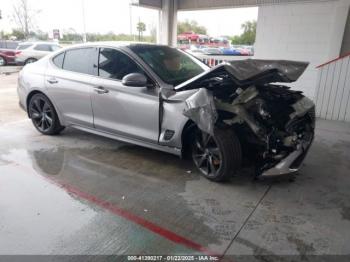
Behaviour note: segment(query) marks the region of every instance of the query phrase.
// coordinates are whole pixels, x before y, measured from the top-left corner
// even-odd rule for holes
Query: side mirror
[[[142,87],[146,87],[147,85],[147,79],[143,74],[137,73],[130,73],[122,78],[122,84],[126,86]]]

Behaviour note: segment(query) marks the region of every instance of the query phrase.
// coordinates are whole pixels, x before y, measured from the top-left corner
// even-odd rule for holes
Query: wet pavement
[[[350,255],[350,160],[350,124],[319,120],[314,144],[294,182],[286,179],[254,181],[250,170],[244,170],[229,183],[221,184],[210,182],[197,173],[190,162],[181,160],[175,156],[68,129],[58,136],[50,137],[39,134],[12,99],[5,108],[9,112],[15,112],[15,120],[11,120],[8,113],[0,113],[0,254],[82,254],[86,255],[137,254],[211,254],[225,255],[227,259],[232,255],[251,255],[257,262],[265,255],[273,255],[277,261],[283,261],[285,255],[296,255],[302,260],[308,255]],[[13,95],[13,87],[6,85],[7,93],[1,91],[5,86],[0,86],[0,104]]]

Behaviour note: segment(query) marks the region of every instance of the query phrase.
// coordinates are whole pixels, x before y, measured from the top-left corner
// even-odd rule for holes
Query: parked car
[[[221,50],[222,49],[216,48],[203,48],[201,49],[203,54],[210,55],[221,55],[223,54]]]
[[[241,48],[235,49],[243,56],[247,56],[251,55],[251,51],[248,49],[243,47],[239,47]]]
[[[51,42],[25,42],[19,44],[16,49],[18,51],[16,54],[16,58],[15,60],[17,65],[24,65],[35,62],[48,54],[61,48],[57,43]]]
[[[0,40],[0,49],[9,49],[13,50],[16,49],[19,43],[18,41],[4,40]]]
[[[200,37],[200,35],[194,32],[190,31],[191,32],[185,32],[181,34],[180,34],[176,37],[180,40],[184,40],[184,39],[192,41],[197,41]]]
[[[6,49],[0,49],[0,66],[4,66],[8,64],[15,64],[16,50]]]
[[[233,55],[240,56],[241,54],[242,53],[238,50],[234,48],[220,48],[221,51],[223,55]]]
[[[221,64],[210,69],[202,62],[182,51],[166,46],[143,44],[100,43],[96,42],[62,49],[32,64],[25,66],[19,75],[18,88],[20,104],[27,112],[36,130],[46,135],[57,135],[66,127],[71,127],[122,141],[163,151],[185,157],[189,156],[203,176],[214,181],[222,181],[227,180],[240,169],[243,157],[255,167],[257,176],[264,175],[278,175],[296,172],[308,151],[313,140],[315,121],[314,104],[299,91],[294,91],[285,86],[271,84],[277,82],[295,82],[304,71],[308,64],[303,62],[266,60],[247,60]]]

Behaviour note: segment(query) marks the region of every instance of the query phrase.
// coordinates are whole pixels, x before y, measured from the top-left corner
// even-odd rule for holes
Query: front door
[[[94,82],[95,86],[92,96],[92,104],[95,128],[99,130],[136,139],[140,139],[155,143],[158,141],[159,125],[159,103],[158,90],[155,86],[151,87],[142,87],[124,86],[121,81],[124,76],[130,73],[145,73],[129,56],[118,50],[111,48],[101,48],[99,54],[98,77]]]

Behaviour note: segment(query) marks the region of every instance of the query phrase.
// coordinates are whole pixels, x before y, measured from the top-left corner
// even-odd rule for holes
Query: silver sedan
[[[304,71],[308,64],[303,62],[258,60],[247,60],[221,64],[213,68],[209,68],[199,60],[182,51],[166,46],[145,44],[109,42],[85,44],[62,49],[34,63],[25,66],[19,75],[18,90],[20,104],[27,112],[37,130],[46,135],[58,135],[66,126],[126,142],[159,150],[185,157],[190,157],[200,172],[207,178],[213,181],[226,181],[241,169],[243,159],[255,167],[256,175],[279,175],[296,172],[312,143],[314,132],[314,104],[300,92],[291,90],[286,86],[270,84],[274,82],[292,82],[297,80]]]

